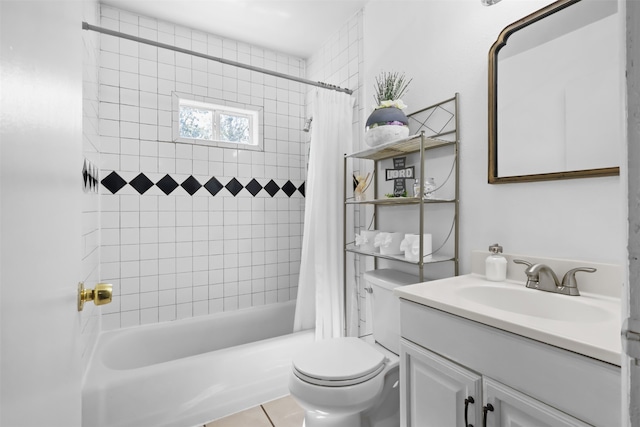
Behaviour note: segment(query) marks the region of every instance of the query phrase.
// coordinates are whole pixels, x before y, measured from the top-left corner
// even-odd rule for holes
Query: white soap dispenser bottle
[[[507,261],[504,256],[501,255],[503,248],[497,243],[489,247],[489,251],[492,253],[486,258],[485,265],[485,272],[487,280],[494,281],[498,282],[506,280]]]

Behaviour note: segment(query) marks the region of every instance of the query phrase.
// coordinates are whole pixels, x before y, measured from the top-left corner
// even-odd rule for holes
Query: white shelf
[[[405,258],[404,254],[390,255],[384,255],[377,252],[371,252],[363,251],[358,249],[352,244],[346,246],[346,251],[366,256],[370,256],[378,258],[390,260],[403,262],[416,265],[420,264],[416,261],[412,261]],[[430,264],[455,260],[454,256],[434,254],[429,260],[425,259],[423,264]]]
[[[420,151],[421,143],[421,135],[417,134],[404,139],[391,141],[382,145],[350,154],[345,156],[346,157],[375,160],[381,160],[401,155],[409,154],[415,152]],[[448,141],[429,137],[425,137],[424,148],[426,150],[455,144],[455,141]]]
[[[407,205],[420,204],[420,199],[413,197],[396,197],[392,198],[376,199],[362,201],[348,200],[345,201],[346,204],[361,204],[384,205]],[[423,204],[453,203],[456,201],[455,199],[425,199]]]

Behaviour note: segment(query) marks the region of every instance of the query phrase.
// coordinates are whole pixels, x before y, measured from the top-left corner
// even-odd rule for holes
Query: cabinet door
[[[589,425],[569,415],[493,380],[484,376],[483,383],[483,391],[485,408],[490,404],[493,409],[486,412],[486,427],[588,427]]]
[[[479,427],[482,406],[481,385],[481,376],[406,340],[402,339],[400,348],[401,356],[400,370],[401,380],[400,396],[401,402],[401,426],[406,427],[465,427],[465,409],[469,424]],[[475,403],[465,404],[465,399],[471,400]]]

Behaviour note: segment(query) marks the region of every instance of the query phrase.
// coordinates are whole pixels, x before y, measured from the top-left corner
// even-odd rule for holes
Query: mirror
[[[560,0],[506,27],[501,33],[489,52],[489,183],[502,183],[619,175],[619,170],[624,124],[623,80],[620,71],[620,30],[617,0]]]

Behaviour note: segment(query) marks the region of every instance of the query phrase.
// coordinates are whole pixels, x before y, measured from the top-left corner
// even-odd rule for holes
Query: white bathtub
[[[292,333],[294,301],[176,321],[111,331],[101,334],[85,379],[83,390],[83,427],[188,427],[198,425],[288,394],[287,383],[293,351],[315,339],[312,331]]]

